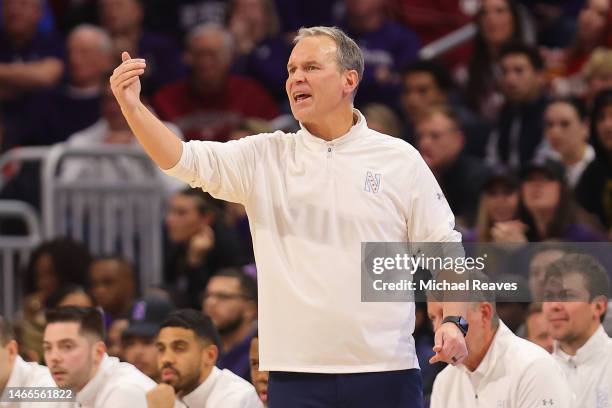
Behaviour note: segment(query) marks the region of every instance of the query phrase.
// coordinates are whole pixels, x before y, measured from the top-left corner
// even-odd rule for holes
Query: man
[[[361,242],[432,241],[460,241],[460,234],[453,230],[454,218],[432,174],[416,150],[404,141],[369,130],[361,113],[353,109],[353,98],[363,72],[363,58],[357,45],[339,29],[326,27],[303,28],[298,35],[288,65],[287,93],[293,114],[303,127],[295,134],[274,133],[245,138],[227,143],[195,142],[183,144],[140,103],[138,76],[144,72],[145,62],[123,54],[124,61],[111,76],[112,88],[134,132],[156,163],[171,174],[208,191],[215,197],[243,204],[249,216],[258,268],[260,369],[270,371],[270,407],[347,406],[422,407],[421,382],[412,335],[414,324],[414,303],[383,302],[371,303],[360,302]],[[467,353],[463,332],[457,324],[449,321],[440,326],[436,334],[434,361],[461,362]],[[444,306],[445,318],[454,320],[466,312],[463,304],[446,302]]]
[[[451,96],[454,86],[453,79],[447,69],[439,63],[431,60],[418,60],[407,66],[401,73],[402,84],[401,103],[402,110],[406,124],[403,138],[410,143],[414,140],[414,124],[418,118],[429,109],[435,106],[444,105],[449,105],[456,114],[461,128],[464,132],[466,140],[465,145],[465,151],[469,154],[476,157],[484,157],[484,148],[488,134],[487,125],[476,117],[470,110],[457,103],[453,103]]]
[[[269,372],[260,370],[259,365],[259,341],[256,333],[256,335],[252,338],[249,352],[250,372],[251,381],[253,384],[258,395],[264,406],[267,406],[268,396]]]
[[[229,268],[218,271],[210,280],[204,293],[202,305],[203,312],[211,318],[221,338],[223,352],[219,355],[218,368],[226,368],[250,382],[249,351],[250,345],[255,329],[255,322],[257,318],[257,284],[254,279],[238,269]]]
[[[459,365],[446,367],[435,379],[431,399],[431,408],[458,408],[479,406],[513,408],[526,408],[550,406],[568,408],[573,407],[567,382],[553,358],[543,349],[513,334],[507,326],[498,318],[495,308],[494,295],[486,293],[470,295],[474,297],[469,304],[467,312],[469,327],[466,341],[468,349],[468,357]],[[442,306],[432,297],[428,302],[428,314],[436,329],[442,320]],[[473,275],[481,281],[487,281],[486,276]],[[477,301],[476,296],[482,297],[482,301]]]
[[[76,394],[76,400],[81,406],[91,408],[133,408],[146,406],[146,392],[156,386],[153,381],[130,364],[120,363],[118,359],[107,355],[104,341],[104,326],[100,310],[93,308],[64,307],[47,311],[43,345],[45,362],[59,388],[73,390]]]
[[[561,366],[568,379],[570,387],[576,397],[576,407],[599,407],[606,406],[612,398],[612,341],[605,332],[601,324],[605,316],[610,294],[610,281],[607,272],[596,259],[589,255],[573,253],[565,255],[550,265],[546,273],[543,309],[554,344],[553,355]]]
[[[421,112],[415,121],[416,137],[416,145],[423,158],[436,177],[454,214],[461,223],[470,226],[474,224],[479,203],[479,194],[487,176],[487,170],[479,161],[463,153],[465,144],[465,137],[460,127],[458,118],[450,108],[439,106],[434,106]]]
[[[68,407],[69,403],[39,403],[22,401],[17,398],[12,398],[8,392],[9,388],[38,387],[57,387],[54,382],[47,367],[41,366],[36,363],[27,363],[18,355],[18,347],[12,327],[0,315],[0,408],[31,408],[44,406],[50,408]]]
[[[222,268],[240,265],[246,263],[242,255],[246,252],[236,244],[237,240],[233,233],[219,219],[219,210],[218,203],[207,193],[199,189],[188,188],[176,193],[171,197],[165,219],[168,241],[164,255],[164,279],[178,306],[186,307],[201,308],[201,295],[213,273]]]
[[[78,26],[72,30],[67,39],[67,81],[58,87],[34,97],[29,109],[29,113],[34,119],[31,131],[24,143],[32,145],[49,145],[65,141],[74,133],[86,128],[96,122],[100,117],[100,105],[104,84],[103,79],[112,66],[113,56],[111,39],[105,31],[96,26],[84,24]]]
[[[211,25],[204,25],[193,28],[186,41],[186,53],[184,57],[190,71],[188,78],[162,87],[153,97],[153,105],[162,119],[176,123],[184,134],[186,139],[226,141],[234,128],[238,126],[241,120],[252,117],[270,120],[278,116],[278,109],[272,97],[257,83],[250,79],[229,73],[234,55],[234,43],[231,35],[223,26]]]
[[[551,264],[565,255],[566,251],[561,244],[542,243],[536,247],[529,263],[529,270],[528,283],[531,297],[534,302],[542,302],[544,299],[544,281],[547,269]]]
[[[160,382],[160,374],[157,364],[157,349],[155,345],[155,339],[161,323],[174,308],[174,306],[170,301],[153,296],[150,296],[136,301],[133,305],[128,326],[122,333],[122,355],[125,361],[133,365],[156,382]]]
[[[552,353],[553,349],[553,340],[550,334],[550,330],[548,328],[548,323],[542,311],[542,303],[531,303],[528,309],[528,312],[525,324],[525,338],[535,344],[545,349],[547,352]]]
[[[258,408],[262,406],[253,386],[227,369],[221,370],[215,366],[220,344],[219,338],[210,318],[193,309],[183,309],[170,314],[162,324],[157,338],[156,345],[159,353],[158,362],[162,383],[147,393],[148,408],[196,407],[219,408]]]
[[[544,148],[542,143],[544,121],[543,116],[547,101],[544,89],[545,84],[544,75],[544,64],[538,50],[522,44],[509,43],[501,49],[499,59],[502,73],[501,86],[505,99],[505,103],[498,118],[496,130],[491,133],[487,146],[486,158],[489,165],[496,165],[501,164],[516,169],[532,160]]]
[[[89,276],[91,287],[91,292],[96,302],[104,311],[105,327],[108,328],[115,319],[127,318],[135,298],[137,287],[134,267],[130,262],[123,258],[118,256],[101,257],[94,261],[89,268]]]

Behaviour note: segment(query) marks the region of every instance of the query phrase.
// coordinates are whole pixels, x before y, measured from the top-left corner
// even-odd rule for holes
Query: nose
[[[58,351],[54,348],[49,348],[51,349],[46,350],[44,354],[45,355],[45,359],[48,365],[50,366],[58,363],[61,362],[61,358],[57,352]]]

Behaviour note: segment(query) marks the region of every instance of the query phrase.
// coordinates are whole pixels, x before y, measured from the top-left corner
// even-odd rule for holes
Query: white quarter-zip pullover
[[[412,335],[414,328],[414,303],[365,303],[360,300],[361,242],[459,242],[462,236],[454,230],[454,217],[435,178],[418,152],[406,142],[369,129],[362,114],[355,110],[356,123],[346,135],[329,142],[314,136],[304,127],[295,134],[280,132],[256,135],[225,143],[193,141],[184,144],[181,159],[168,173],[221,199],[244,204],[248,215],[258,270],[260,365],[262,370],[325,373],[346,373],[384,371],[417,368],[418,364]]]

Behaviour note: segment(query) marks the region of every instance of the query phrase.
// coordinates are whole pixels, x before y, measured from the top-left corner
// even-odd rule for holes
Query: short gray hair
[[[325,36],[332,39],[335,43],[337,47],[337,61],[339,66],[344,70],[355,70],[358,74],[359,83],[363,77],[364,67],[364,57],[359,47],[354,40],[347,35],[340,29],[336,27],[318,26],[314,27],[304,27],[300,28],[296,37],[294,38],[293,43],[296,44],[304,38],[316,36]]]

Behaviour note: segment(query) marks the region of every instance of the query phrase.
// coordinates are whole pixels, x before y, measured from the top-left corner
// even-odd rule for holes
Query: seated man
[[[553,341],[549,331],[547,322],[542,311],[542,303],[531,303],[528,308],[528,312],[525,324],[525,334],[524,338],[545,349],[547,352],[552,353],[553,349]]]
[[[257,332],[251,340],[251,343],[249,353],[250,372],[251,380],[261,401],[267,406],[268,397],[269,371],[261,371],[259,368],[259,344]]]
[[[104,341],[104,327],[101,312],[94,308],[70,307],[69,306],[47,311],[43,345],[45,362],[48,367],[55,382],[60,388],[73,390],[76,394],[76,399],[80,406],[90,408],[133,408],[146,406],[146,392],[156,386],[153,381],[130,364],[120,362],[117,358],[107,356]]]
[[[56,387],[47,367],[42,366],[35,363],[27,363],[18,355],[18,347],[12,327],[0,315],[0,407],[5,408],[28,408],[40,405],[29,402],[23,402],[17,399],[12,399],[8,391],[9,388],[35,387]],[[54,403],[46,402],[44,406],[50,408],[69,407],[68,403]]]
[[[160,372],[157,365],[157,349],[155,346],[155,338],[159,329],[160,324],[164,321],[168,314],[173,311],[174,305],[168,300],[154,296],[148,296],[135,302],[132,309],[129,321],[129,326],[122,332],[122,348],[124,360],[133,365],[156,382],[160,382]]]
[[[210,318],[195,310],[183,309],[170,314],[162,324],[157,338],[158,358],[158,366],[161,371],[161,379],[163,383],[147,393],[148,408],[196,407],[219,408],[260,408],[262,404],[251,384],[226,369],[220,370],[215,365],[219,352],[220,340]]]
[[[549,266],[545,276],[543,312],[549,326],[549,330],[554,340],[553,355],[561,366],[569,381],[569,385],[576,398],[576,407],[593,407],[606,406],[612,397],[612,341],[601,325],[606,313],[610,294],[610,282],[609,277],[602,265],[592,256],[580,254],[566,254]]]
[[[472,296],[467,315],[469,326],[466,338],[468,356],[462,363],[455,366],[449,365],[435,378],[431,399],[431,408],[451,408],[485,406],[490,407],[521,408],[547,406],[568,408],[573,406],[569,386],[560,369],[555,363],[553,358],[542,348],[514,335],[498,317],[495,308],[494,294],[483,293]],[[435,329],[442,323],[442,304],[429,297],[428,302],[428,313]],[[476,278],[483,281],[487,279],[482,273]],[[481,302],[476,298],[481,297]]]
[[[255,323],[257,316],[257,284],[255,279],[236,268],[227,268],[219,271],[211,277],[204,294],[202,305],[202,311],[211,318],[220,335],[223,351],[219,357],[217,365],[221,369],[226,368],[250,382],[249,351],[251,340],[255,331]]]

